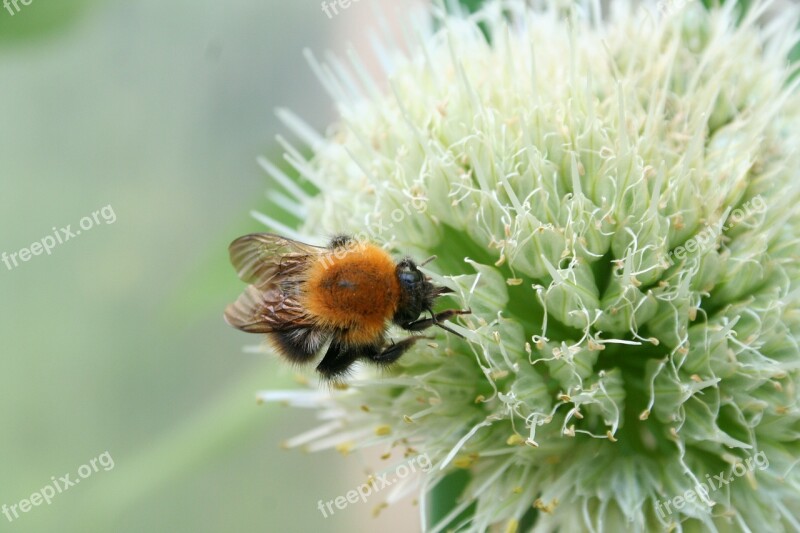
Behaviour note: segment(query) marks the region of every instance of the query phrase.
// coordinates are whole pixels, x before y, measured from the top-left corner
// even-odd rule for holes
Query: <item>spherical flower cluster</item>
[[[312,65],[337,103],[341,121],[326,137],[317,136],[289,111],[279,113],[314,153],[309,159],[286,142],[287,158],[318,193],[296,186],[270,164],[265,165],[294,198],[276,194],[280,206],[305,218],[298,239],[340,233],[361,234],[393,251],[421,259],[439,256],[424,269],[436,282],[456,290],[451,304],[473,310],[450,325],[466,338],[439,331],[433,341],[419,342],[389,370],[363,369],[344,390],[265,392],[261,397],[318,409],[323,425],[290,441],[289,445],[347,450],[377,447],[390,464],[408,454],[426,453],[434,467],[412,482],[398,484],[388,499],[417,492],[426,531],[454,528],[481,532],[493,526],[540,531],[798,531],[800,522],[800,409],[797,398],[800,368],[800,98],[787,61],[798,10],[764,24],[760,2],[740,18],[731,2],[710,12],[694,1],[660,10],[611,1],[612,13],[601,14],[597,3],[552,2],[540,10],[515,1],[491,2],[476,15],[440,15],[434,29],[412,28],[407,52],[378,46],[388,79],[387,90],[369,76],[359,59]],[[469,481],[448,516],[437,523],[428,522],[431,490],[457,469],[468,471]],[[292,231],[262,216],[284,233]]]

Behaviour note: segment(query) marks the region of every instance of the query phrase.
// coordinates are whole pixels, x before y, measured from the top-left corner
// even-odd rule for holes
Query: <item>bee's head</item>
[[[434,301],[438,296],[453,292],[449,288],[436,286],[421,272],[413,260],[406,258],[397,263],[396,273],[401,289],[401,295],[400,302],[393,318],[394,323],[402,324],[416,320],[425,310],[433,313],[432,309]],[[423,265],[436,258],[432,257],[421,264]]]

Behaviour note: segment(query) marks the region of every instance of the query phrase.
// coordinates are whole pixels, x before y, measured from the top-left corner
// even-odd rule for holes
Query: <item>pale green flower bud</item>
[[[288,113],[281,117],[315,153],[307,162],[287,143],[288,159],[320,193],[294,192],[308,216],[298,237],[360,232],[390,249],[416,257],[439,256],[426,269],[435,282],[455,290],[451,305],[473,310],[450,325],[465,338],[437,331],[435,340],[420,342],[385,373],[365,369],[345,391],[266,393],[262,397],[322,409],[323,426],[290,442],[310,449],[379,447],[392,457],[424,452],[435,465],[405,492],[418,491],[426,529],[571,531],[800,531],[800,405],[800,97],[784,58],[793,44],[797,7],[762,27],[757,23],[760,1],[739,21],[732,2],[708,13],[694,0],[647,11],[620,0],[603,20],[593,6],[554,2],[543,11],[508,1],[490,3],[473,18],[445,17],[437,34],[415,28],[409,53],[382,53],[391,89],[383,93],[355,58],[351,69],[313,65],[341,111],[341,125],[324,139]],[[428,523],[428,492],[455,470],[468,470],[471,479],[444,522]],[[467,523],[448,523],[474,503]],[[711,482],[719,473],[730,482],[716,489]]]

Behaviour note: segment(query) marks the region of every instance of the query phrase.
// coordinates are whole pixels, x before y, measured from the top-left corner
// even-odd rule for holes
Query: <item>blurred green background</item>
[[[257,390],[296,388],[291,370],[270,356],[243,352],[260,339],[233,330],[222,321],[222,308],[243,289],[227,259],[227,243],[241,234],[265,229],[248,215],[250,209],[266,209],[267,177],[255,161],[260,154],[280,161],[273,135],[286,132],[273,115],[277,106],[290,108],[321,131],[334,117],[331,103],[303,58],[302,50],[344,52],[346,40],[365,40],[364,21],[374,16],[367,2],[356,3],[333,19],[324,15],[319,2],[172,0],[72,0],[60,3],[34,0],[12,15],[0,4],[0,251],[10,254],[70,223],[75,231],[81,218],[111,204],[117,220],[102,224],[10,271],[0,262],[0,395],[0,504],[15,504],[68,472],[74,480],[79,467],[108,450],[115,468],[99,472],[11,522],[0,514],[0,531],[36,532],[341,531],[377,527],[387,532],[417,529],[415,514],[371,516],[377,500],[350,507],[325,520],[317,509],[317,500],[337,497],[364,481],[364,461],[332,452],[313,454],[280,449],[280,442],[317,424],[312,414],[254,402]]]
[[[14,253],[69,223],[76,230],[80,219],[109,204],[117,217],[11,270],[0,262],[0,395],[0,504],[14,505],[68,472],[74,480],[79,467],[106,451],[114,458],[114,469],[99,472],[11,522],[0,513],[0,532],[89,532],[348,531],[379,528],[384,533],[418,530],[416,510],[410,503],[371,517],[381,498],[351,506],[326,519],[318,512],[317,501],[336,498],[364,481],[366,460],[329,453],[310,454],[280,449],[280,442],[317,424],[312,414],[254,402],[256,390],[296,388],[291,369],[270,356],[243,351],[259,339],[230,329],[221,320],[221,311],[243,288],[228,263],[226,245],[241,234],[264,229],[247,215],[251,209],[269,210],[264,193],[271,184],[255,162],[259,154],[280,162],[273,135],[287,132],[274,117],[274,107],[288,107],[321,131],[334,117],[331,104],[303,58],[302,50],[345,52],[347,42],[366,49],[367,27],[376,25],[373,7],[410,10],[406,2],[363,0],[329,19],[316,1],[236,0],[226,3],[203,0],[75,0],[59,3],[34,0],[12,16],[0,3],[0,252]],[[464,0],[472,9],[480,2]]]

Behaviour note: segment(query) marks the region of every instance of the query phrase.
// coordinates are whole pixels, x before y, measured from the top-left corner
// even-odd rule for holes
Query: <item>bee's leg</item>
[[[440,322],[455,316],[469,314],[471,313],[471,309],[463,310],[455,309],[451,309],[436,314],[432,314],[431,318],[418,320],[402,325],[403,328],[409,331],[421,331],[435,325],[458,336],[463,338],[463,336]]]
[[[392,342],[389,346],[382,349],[377,346],[373,354],[365,354],[362,356],[373,362],[382,365],[388,365],[396,361],[401,356],[416,342],[422,339],[428,339],[429,337],[420,336],[416,337],[410,337],[396,343]]]
[[[325,355],[315,369],[327,379],[334,380],[339,377],[347,375],[350,367],[361,354],[359,350],[348,349],[344,346],[335,338],[331,343]]]

